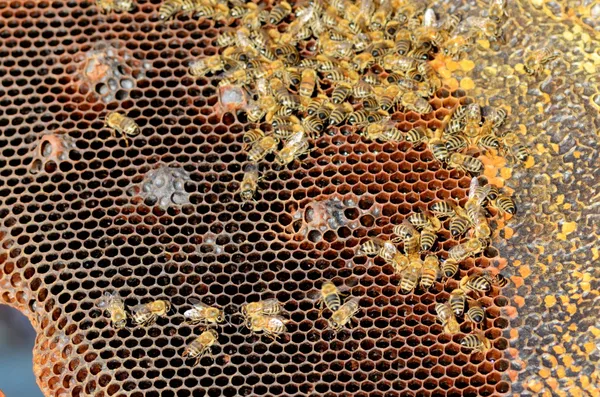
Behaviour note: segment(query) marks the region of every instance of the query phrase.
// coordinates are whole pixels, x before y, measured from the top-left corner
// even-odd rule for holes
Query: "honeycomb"
[[[93,4],[85,2],[0,2],[1,86],[0,282],[1,300],[27,314],[38,333],[34,350],[34,372],[46,396],[242,396],[246,395],[405,396],[488,396],[508,393],[512,387],[504,375],[509,369],[506,309],[511,303],[497,288],[480,300],[486,308],[485,332],[494,348],[484,356],[460,350],[461,335],[445,335],[435,316],[435,303],[445,302],[461,276],[505,263],[492,247],[481,257],[464,261],[455,279],[436,283],[429,291],[401,294],[392,267],[354,254],[360,243],[370,236],[390,236],[392,226],[414,211],[424,211],[433,200],[451,198],[465,202],[471,178],[456,170],[443,169],[424,144],[366,142],[346,126],[332,128],[316,141],[309,159],[278,170],[262,163],[264,179],[255,202],[241,203],[235,195],[246,159],[241,138],[247,127],[244,115],[218,111],[218,78],[191,79],[187,74],[188,60],[215,53],[214,38],[227,27],[210,20],[194,20],[183,15],[165,25],[157,20],[158,1],[139,1],[134,12],[103,15]],[[151,63],[122,100],[108,105],[80,81],[84,58],[100,43],[124,49],[137,61]],[[183,322],[189,296],[224,308],[230,322],[221,328],[214,359],[204,357],[196,367],[180,356],[185,346],[202,331]],[[175,312],[150,327],[115,330],[95,302],[108,290],[118,291],[128,307],[159,297],[171,300]],[[311,295],[326,280],[352,287],[351,294],[360,299],[359,325],[334,334],[320,314]],[[289,315],[288,332],[277,343],[249,333],[234,315],[242,303],[276,297]],[[419,124],[435,130],[452,107],[474,101],[461,89],[441,89],[430,102],[435,112],[421,116],[411,111],[394,115],[403,132]],[[312,212],[335,199],[344,211],[316,238],[309,223],[306,236],[295,227],[295,214]],[[184,175],[185,200],[175,200],[171,187],[165,201],[150,194],[142,198],[146,176],[155,173]],[[100,116],[117,105],[142,127],[130,146],[112,136]],[[47,148],[48,136],[69,137],[76,144],[62,157]],[[456,242],[445,228],[437,239],[442,257]]]

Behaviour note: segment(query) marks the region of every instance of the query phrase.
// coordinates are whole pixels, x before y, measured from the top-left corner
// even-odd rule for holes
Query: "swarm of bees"
[[[494,185],[489,183],[482,177],[474,177],[470,186],[468,199],[462,206],[452,201],[437,201],[432,204],[429,211],[411,214],[400,224],[393,227],[392,232],[395,237],[389,240],[375,237],[364,242],[358,249],[358,254],[379,257],[392,266],[394,273],[400,277],[400,291],[405,294],[414,292],[418,288],[425,292],[440,278],[447,279],[452,278],[458,271],[460,263],[468,258],[480,255],[487,247],[492,236],[492,232],[488,219],[491,209],[500,216],[516,214],[516,206],[512,198],[504,194]],[[445,332],[453,335],[460,332],[460,325],[457,318],[463,316],[474,326],[482,325],[485,318],[485,311],[478,299],[482,295],[492,290],[494,285],[502,289],[509,281],[500,274],[481,273],[463,277],[458,288],[452,291],[448,302],[436,304],[436,312]],[[468,235],[463,240],[448,251],[448,256],[441,264],[438,256],[432,253],[438,234],[445,222],[454,239],[461,239],[464,233]],[[474,352],[486,352],[491,345],[482,332],[465,337],[462,345]],[[402,251],[397,247],[398,243],[402,246]]]
[[[415,145],[429,141],[434,134],[422,125],[404,133],[398,129],[391,115],[399,110],[424,114],[434,111],[429,101],[443,83],[429,62],[442,49],[456,45],[460,36],[465,43],[482,36],[497,37],[501,32],[499,26],[504,5],[494,3],[488,17],[460,19],[454,15],[438,21],[435,13],[423,2],[406,2],[398,0],[331,0],[310,0],[292,5],[283,0],[272,6],[234,1],[229,2],[166,0],[159,8],[159,19],[167,20],[179,13],[193,14],[201,17],[219,19],[231,18],[240,20],[240,26],[222,33],[215,41],[222,49],[219,53],[189,62],[189,73],[196,78],[212,74],[220,77],[219,87],[230,87],[247,93],[247,104],[243,109],[249,122],[255,124],[242,136],[249,163],[244,169],[245,176],[238,191],[243,202],[254,198],[260,180],[258,163],[272,155],[276,166],[283,167],[310,153],[313,142],[330,128],[346,123],[367,140],[386,142],[407,140]],[[478,171],[478,161],[457,154],[443,159],[451,167]],[[288,25],[277,26],[286,21],[291,21]]]

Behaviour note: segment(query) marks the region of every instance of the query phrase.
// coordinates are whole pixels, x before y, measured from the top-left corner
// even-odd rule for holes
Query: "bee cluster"
[[[408,140],[416,145],[430,139],[434,133],[421,126],[404,133],[398,129],[392,116],[396,110],[426,114],[434,111],[429,101],[443,83],[429,62],[443,48],[457,40],[454,31],[459,30],[473,39],[483,34],[497,37],[499,21],[489,18],[468,18],[464,21],[453,15],[439,22],[434,11],[423,2],[381,1],[362,0],[357,2],[343,0],[325,1],[312,0],[292,6],[284,0],[270,7],[256,3],[167,0],[160,6],[159,15],[162,20],[167,20],[179,12],[214,19],[232,18],[240,20],[240,26],[222,33],[216,40],[222,52],[190,62],[189,73],[196,78],[211,74],[221,77],[219,85],[247,93],[244,108],[248,121],[255,125],[245,133],[243,139],[249,162],[239,192],[243,200],[251,200],[257,189],[260,178],[257,163],[273,153],[276,166],[284,166],[309,153],[313,142],[329,128],[346,123],[368,140],[377,140],[383,142]],[[455,167],[468,168],[473,161],[455,156],[441,159]]]
[[[427,291],[441,276],[444,280],[453,278],[459,269],[460,263],[467,259],[482,254],[489,244],[492,234],[492,230],[488,220],[490,209],[499,216],[516,214],[516,206],[512,198],[501,193],[495,185],[486,183],[483,178],[473,177],[468,198],[464,206],[450,200],[433,202],[428,212],[410,214],[401,224],[393,226],[392,232],[396,237],[390,240],[385,240],[377,237],[371,238],[360,246],[357,253],[370,256],[378,256],[387,264],[391,265],[396,275],[400,277],[400,291],[405,294],[411,293],[417,288]],[[436,312],[445,332],[452,334],[460,332],[460,327],[456,317],[465,314],[465,318],[475,325],[481,324],[485,317],[485,312],[476,297],[491,291],[493,286],[504,287],[509,281],[501,275],[485,272],[465,276],[461,279],[459,287],[451,292],[448,302],[436,304]],[[437,237],[437,233],[445,226],[454,238],[459,240],[468,231],[468,236],[460,243],[452,247],[448,252],[448,256],[441,264],[439,257],[432,253]],[[466,336],[462,343],[464,347],[485,353],[489,347],[489,343],[483,334],[478,333]],[[402,252],[395,244],[402,244]]]
[[[411,142],[426,142],[437,160],[445,164],[450,168],[455,168],[476,175],[482,174],[484,167],[483,163],[472,154],[481,153],[487,153],[492,149],[501,153],[516,162],[525,162],[529,155],[527,148],[520,143],[516,135],[501,128],[506,122],[506,112],[501,108],[484,107],[485,117],[480,105],[476,103],[465,105],[459,105],[446,117],[441,128],[427,136],[423,135],[416,137],[406,137]]]

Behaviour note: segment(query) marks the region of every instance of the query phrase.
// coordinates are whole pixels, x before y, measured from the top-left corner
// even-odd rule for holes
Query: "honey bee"
[[[554,52],[548,47],[543,47],[543,48],[529,52],[524,60],[524,69],[526,73],[530,75],[534,75],[539,73],[544,70],[544,65],[549,62],[557,58],[558,58],[558,53]]]
[[[204,304],[199,300],[194,298],[190,298],[189,301],[192,305],[192,308],[184,312],[184,317],[188,323],[193,325],[197,324],[210,325],[216,325],[225,321],[224,313],[221,309],[209,306]]]
[[[453,247],[449,250],[449,258],[455,261],[459,262],[465,259],[481,253],[487,245],[486,241],[476,237],[470,239],[463,243],[457,245]]]
[[[236,32],[232,31],[226,31],[224,32],[223,32],[217,37],[215,42],[218,46],[223,47],[229,47],[224,50],[230,52],[234,50],[231,46],[235,45],[237,40],[237,36]],[[228,48],[232,48],[231,50]]]
[[[411,50],[412,49],[411,44],[412,43],[410,39],[401,38],[401,39],[395,41],[394,45],[394,49],[396,53],[402,56],[408,55]],[[388,62],[392,62],[389,59]]]
[[[205,5],[199,2],[198,2],[194,4],[194,7],[189,11],[193,12],[193,17],[200,17],[211,18],[217,20],[225,19],[229,13],[229,8],[224,4],[217,4],[214,6]]]
[[[450,231],[453,237],[457,237],[465,232],[470,224],[470,220],[466,211],[455,203],[448,201],[440,201],[442,202],[437,202],[432,205],[431,210],[435,215],[441,218],[451,217],[450,226]]]
[[[414,147],[416,147],[427,140],[428,136],[426,128],[421,126],[420,126],[413,128],[407,132],[406,136],[406,140],[411,143],[412,143]]]
[[[413,224],[416,228],[421,230],[420,238],[421,246],[421,251],[429,251],[433,246],[437,237],[436,234],[441,228],[441,224],[440,220],[431,214],[427,213],[414,213],[408,218],[409,222]]]
[[[212,357],[211,349],[218,341],[218,334],[216,330],[212,329],[208,329],[202,333],[193,341],[187,346],[182,354],[182,357],[196,358],[194,365],[196,365],[200,362],[201,358],[208,354],[208,355]]]
[[[397,85],[391,85],[386,87],[379,97],[381,110],[390,111],[397,102],[398,98],[398,94],[400,93],[400,87]]]
[[[248,158],[252,161],[257,162],[261,160],[269,154],[273,152],[277,149],[279,142],[277,138],[270,136],[265,136],[259,140],[254,143],[248,153]]]
[[[135,6],[132,0],[96,0],[96,4],[101,11],[107,13],[112,11],[121,12],[127,12],[132,10]]]
[[[250,163],[245,166],[243,179],[237,192],[235,193],[240,193],[240,196],[243,201],[247,201],[252,200],[258,188],[258,183],[260,179],[259,175],[258,164],[254,163]]]
[[[469,172],[475,175],[480,175],[484,167],[482,162],[478,159],[474,157],[468,155],[464,155],[460,153],[453,153],[450,157],[447,165],[451,168],[456,168],[465,172]]]
[[[223,60],[220,54],[216,54],[211,56],[191,62],[189,66],[189,74],[195,77],[200,77],[204,76],[209,73],[216,73],[222,70],[224,65]]]
[[[290,322],[290,320],[284,318],[284,317],[276,315],[268,315],[258,314],[249,318],[249,329],[254,333],[263,333],[274,341],[281,334],[285,333],[287,330],[286,324]]]
[[[410,264],[410,260],[407,256],[402,254],[398,251],[390,263],[391,264],[393,268],[395,273],[399,275],[402,275],[404,271]]]
[[[491,134],[486,134],[478,138],[477,142],[479,146],[485,149],[499,149],[500,145],[500,141],[495,135]],[[484,123],[483,129],[487,124]]]
[[[370,137],[374,137],[378,140],[382,142],[389,142],[394,141],[398,142],[402,140],[402,133],[399,129],[395,127],[395,123],[387,118],[379,122],[371,124],[366,128],[368,132],[372,127],[379,126],[381,130],[375,135],[370,133]]]
[[[413,291],[416,287],[420,277],[422,273],[423,266],[423,262],[420,258],[418,253],[413,254],[409,254],[409,264],[407,268],[402,272],[402,278],[400,284],[400,288],[403,293],[409,293]]]
[[[441,270],[443,277],[447,278],[451,278],[457,273],[458,269],[459,266],[457,261],[451,259],[447,259],[442,263]]]
[[[497,23],[501,22],[504,18],[508,16],[506,9],[507,0],[491,0],[490,5],[488,9],[488,16],[493,22]]]
[[[285,144],[281,150],[276,154],[275,160],[275,164],[286,165],[305,154],[310,153],[311,149],[310,149],[308,140],[306,138],[304,131],[300,131],[293,134],[290,138]]]
[[[427,255],[423,262],[421,278],[420,283],[420,287],[425,290],[427,290],[431,287],[438,277],[440,270],[439,258],[435,255]]]
[[[371,238],[365,242],[359,247],[358,254],[364,254],[369,256],[373,256],[378,255],[383,246],[385,241],[379,238]]]
[[[240,311],[242,315],[248,322],[250,318],[260,315],[266,315],[271,316],[280,314],[283,310],[282,306],[277,299],[273,298],[255,302],[245,303],[240,307]]]
[[[259,140],[265,136],[264,132],[262,130],[258,129],[251,129],[244,134],[243,139],[244,144],[244,148],[246,148],[255,142]]]
[[[218,84],[219,87],[222,87],[230,85],[249,84],[251,83],[253,76],[248,70],[240,69],[233,69],[228,71]]]
[[[179,0],[166,0],[160,5],[158,13],[160,21],[166,21],[182,10],[182,2]]]
[[[458,322],[450,306],[446,303],[437,303],[435,308],[437,315],[437,320],[441,323],[444,328],[444,332],[448,333],[453,335],[460,332],[460,327]]]
[[[464,118],[453,118],[447,122],[444,126],[444,135],[452,137],[453,136],[457,136],[465,130],[466,124]]]
[[[375,59],[372,54],[368,52],[364,52],[355,56],[350,62],[350,66],[353,70],[362,72],[364,70],[369,68],[375,64]]]
[[[463,338],[460,343],[464,347],[472,350],[472,353],[480,352],[486,354],[492,347],[492,343],[485,335],[482,331],[477,330],[474,334],[470,334]]]
[[[333,312],[337,311],[342,305],[342,294],[333,282],[326,282],[322,285],[320,293],[320,297],[316,304],[321,308],[321,313],[324,309],[323,306],[324,306]]]
[[[468,36],[473,36],[482,38],[486,38],[491,41],[495,41],[502,35],[502,31],[495,22],[487,18],[474,16],[470,16],[460,23],[456,30],[457,35],[465,34]]]
[[[128,136],[135,136],[140,133],[140,129],[135,120],[129,117],[123,115],[117,112],[111,111],[106,114],[105,119],[105,126],[108,126],[111,130],[111,134],[114,138],[116,132],[122,135],[125,140],[127,145],[129,145],[128,140],[129,142]]]
[[[353,110],[352,105],[347,102],[343,102],[345,103],[335,105],[329,115],[329,125],[335,125],[343,123]]]
[[[335,86],[333,90],[331,99],[334,104],[342,104],[351,93],[353,88],[349,85],[343,84],[339,84]]]
[[[244,15],[241,20],[243,28],[249,31],[254,31],[261,28],[261,22],[266,21],[268,18],[269,13],[265,10],[263,6],[255,7],[257,6],[248,7],[249,12]]]
[[[250,101],[244,108],[245,111],[249,122],[254,123],[259,122],[266,115],[267,111],[264,109],[257,103],[253,101]]]
[[[297,65],[300,60],[300,55],[298,51],[294,45],[288,44],[283,44],[275,47],[275,55],[282,59],[288,65]]]
[[[451,57],[455,60],[460,59],[462,55],[470,50],[474,44],[474,40],[472,39],[470,35],[454,35],[444,42],[442,46],[444,55]]]
[[[258,6],[254,3],[249,3],[245,5],[239,5],[232,7],[229,11],[229,15],[233,18],[238,19],[242,18],[253,10]]]
[[[408,255],[414,254],[418,252],[420,247],[420,234],[412,225],[408,220],[404,220],[402,224],[394,226],[393,232],[399,237],[391,240],[395,242],[399,241],[403,241],[404,245],[404,252]]]
[[[492,288],[492,278],[486,274],[474,274],[476,275],[467,276],[463,277],[460,282],[460,289],[466,292],[473,291],[479,293],[484,293],[490,291]]]
[[[393,13],[391,1],[387,0],[382,0],[379,5],[371,17],[370,22],[368,28],[372,31],[378,31],[383,29],[383,27],[387,25],[388,17]]]
[[[431,207],[431,211],[437,216],[442,219],[456,215],[454,209],[456,204],[445,201],[438,201],[433,203]]]
[[[398,251],[392,241],[386,240],[388,241],[384,241],[382,246],[378,254],[386,263],[390,263],[395,257],[398,253]]]
[[[432,106],[430,105],[428,101],[412,92],[407,92],[402,95],[400,99],[400,103],[406,111],[413,111],[420,114],[424,114],[432,112],[433,110]]]
[[[372,95],[373,93],[373,87],[370,85],[362,81],[361,81],[352,86],[352,96],[355,98],[364,98]]]
[[[280,79],[275,78],[270,81],[270,86],[276,98],[280,104],[288,108],[294,109],[298,109],[300,106],[300,102],[298,98],[290,93],[285,87]]]
[[[384,56],[381,64],[386,70],[390,70],[396,72],[402,72],[406,73],[416,69],[418,65],[418,61],[411,57],[405,56],[399,56],[396,54],[389,54]]]
[[[348,120],[349,124],[354,125],[363,125],[368,123],[369,121],[369,116],[373,113],[365,109],[361,109],[351,113],[348,118]]]
[[[133,323],[137,325],[144,326],[148,326],[153,325],[156,321],[158,317],[164,317],[170,311],[171,307],[171,303],[166,300],[156,300],[144,304],[140,304],[135,306],[131,309],[131,315]]]
[[[467,202],[465,206],[470,220],[474,227],[474,232],[476,237],[483,239],[488,239],[491,235],[491,230],[488,223],[484,210],[481,206],[476,203],[471,203]]]
[[[281,127],[284,126],[289,126],[298,125],[299,121],[297,117],[293,116],[275,116],[271,121],[272,126],[276,129]]]
[[[325,106],[329,102],[327,97],[323,95],[318,95],[317,97],[313,98],[310,99],[310,101],[306,107],[306,113],[310,116],[317,114],[321,108]]]
[[[276,61],[277,57],[272,49],[273,47],[273,42],[269,34],[265,29],[259,30],[252,30],[250,36],[250,41],[257,52],[269,61]]]
[[[98,300],[97,306],[107,312],[110,316],[113,327],[118,330],[124,328],[126,325],[128,315],[125,309],[124,301],[118,296],[116,292],[111,293],[105,292],[103,296]]]
[[[304,98],[310,98],[316,86],[317,78],[316,72],[312,69],[304,69],[302,72],[302,79],[300,83],[299,92],[300,96]]]
[[[479,324],[482,323],[485,317],[485,312],[482,306],[478,301],[474,300],[469,300],[468,304],[469,306],[465,316],[470,321],[475,324]]]
[[[334,311],[330,318],[328,319],[328,323],[329,327],[335,331],[339,331],[347,324],[352,320],[354,315],[358,313],[360,309],[359,298],[351,298],[344,303],[338,310]]]
[[[494,129],[498,128],[503,125],[506,121],[507,117],[507,111],[501,108],[489,108],[488,113],[485,118],[487,122],[488,120],[492,125]]]
[[[362,104],[363,108],[366,109],[370,111],[375,111],[379,109],[379,101],[374,97],[368,97],[363,99]]]
[[[519,161],[522,162],[526,162],[529,157],[529,150],[524,145],[520,144],[517,143],[510,146],[510,154]]]
[[[318,137],[320,133],[322,133],[325,129],[325,124],[323,120],[316,114],[306,117],[301,122],[307,136],[314,138]]]
[[[435,139],[431,139],[428,144],[430,148],[435,159],[443,163],[447,162],[449,158],[449,151],[447,148],[447,143],[441,139],[437,138]]]
[[[448,302],[453,312],[457,316],[461,316],[464,312],[465,307],[467,298],[466,292],[460,288],[457,288],[452,291],[449,298]]]
[[[508,284],[510,282],[509,281],[506,277],[499,273],[494,276],[491,277],[492,283],[493,284],[501,288],[502,288]]]

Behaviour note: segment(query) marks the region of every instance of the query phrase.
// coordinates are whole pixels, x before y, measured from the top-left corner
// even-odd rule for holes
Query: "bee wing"
[[[380,250],[385,244],[385,242],[387,241],[377,237],[371,237],[370,239],[375,245],[378,250]],[[366,240],[365,243],[367,242]]]
[[[319,290],[312,290],[308,292],[307,295],[311,300],[316,301],[320,299],[321,299],[321,291]]]
[[[276,298],[271,298],[269,299],[263,300],[263,305],[265,306],[274,305],[278,305],[279,303],[278,299]]]
[[[304,131],[300,131],[295,133],[286,141],[286,145],[293,145],[298,144],[304,140],[305,136]]]
[[[413,236],[417,234],[418,234],[418,232],[416,228],[414,226],[408,219],[404,219],[402,223],[404,225],[408,228]]]
[[[193,298],[188,298],[188,302],[193,306],[196,308],[204,308],[208,307],[208,306],[202,303],[199,299]]]
[[[151,310],[148,304],[143,304],[143,303],[132,307],[131,310],[132,315],[137,315],[142,314],[151,313]]]

